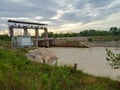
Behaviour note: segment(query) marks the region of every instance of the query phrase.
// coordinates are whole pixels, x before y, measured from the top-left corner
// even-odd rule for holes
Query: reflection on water
[[[78,69],[83,71],[84,72],[98,76],[102,76],[106,77],[106,76],[111,78],[113,79],[120,80],[120,78],[117,77],[120,77],[120,69],[114,70],[115,69],[111,69],[110,65],[109,67],[107,60],[106,62],[106,50],[104,50],[108,47],[92,47],[90,48],[50,48],[48,49],[52,51],[56,54],[54,55],[57,55],[59,59],[58,60],[59,65],[62,64],[62,65],[65,64],[73,66],[74,63],[77,63],[78,67]],[[120,48],[116,48],[111,47],[107,48],[109,49],[115,53],[120,53]]]

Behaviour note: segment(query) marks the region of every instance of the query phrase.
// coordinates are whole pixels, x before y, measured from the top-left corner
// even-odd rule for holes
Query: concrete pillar
[[[48,38],[48,33],[47,28],[44,28],[45,38]]]
[[[10,26],[9,29],[10,37],[13,37],[14,35],[14,31],[12,26]]]
[[[34,43],[35,46],[38,47],[38,40],[35,40]]]
[[[24,31],[24,35],[28,35],[28,30],[26,25],[24,28],[23,26]]]
[[[47,28],[44,28],[44,32],[45,38],[44,36],[45,39],[47,49],[49,46],[48,33]]]
[[[77,69],[77,63],[74,63],[74,71],[78,70]]]
[[[38,39],[39,39],[39,30],[36,26],[35,28],[35,38]]]
[[[14,32],[14,28],[13,30],[14,27],[13,26],[9,26],[9,31],[12,44],[13,49],[15,47],[15,43]]]

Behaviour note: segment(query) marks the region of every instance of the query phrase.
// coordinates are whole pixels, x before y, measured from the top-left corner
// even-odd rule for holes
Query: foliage
[[[115,38],[114,41],[119,41],[119,39]]]
[[[109,31],[101,30],[95,30],[93,29],[89,30],[85,30],[78,33],[58,33],[48,32],[48,37],[73,37],[86,36],[109,36],[113,35],[117,36],[120,35],[120,28],[115,27],[111,27]],[[44,35],[44,33],[43,33],[41,37],[45,36]]]
[[[83,31],[82,31],[79,33],[81,37],[82,36],[108,36],[112,34],[108,31],[96,30],[85,30]]]
[[[92,38],[88,38],[88,41],[91,42],[94,40]]]
[[[9,41],[10,41],[10,37],[6,34],[4,35],[0,35],[0,40]]]
[[[53,68],[51,73],[49,74],[46,73],[42,75],[42,86],[47,86],[47,89],[49,86],[49,90],[67,90],[65,89],[71,90],[72,87],[71,87],[73,83],[73,79],[72,81],[73,77],[69,69],[65,66],[61,66],[59,67],[55,65],[54,68]],[[41,87],[44,88],[45,90],[45,87]]]
[[[120,35],[120,28],[115,27],[111,27],[109,31],[113,34],[111,35]]]
[[[50,37],[57,37],[55,38],[60,37],[76,37],[80,35],[77,33],[61,33],[57,34],[59,33],[48,32],[48,37],[52,38]],[[41,37],[44,37],[44,33],[43,33]]]
[[[107,55],[106,60],[110,62],[110,66],[115,69],[116,69],[120,68],[120,54],[115,54],[111,51],[107,49],[106,48]]]

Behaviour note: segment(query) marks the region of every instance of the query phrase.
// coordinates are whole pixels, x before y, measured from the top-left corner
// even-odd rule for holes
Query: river
[[[105,49],[107,48],[114,52],[115,53],[120,53],[120,48],[106,47],[98,47],[82,48],[61,48],[55,47],[57,48],[48,48],[48,50],[49,50],[55,54],[58,58],[58,64],[61,65],[66,65],[64,64],[71,66],[73,66],[75,62],[76,64],[77,62],[78,70],[81,70],[86,73],[91,75],[104,77],[108,77],[114,80],[119,80],[120,82],[120,69],[111,69],[110,65],[109,67],[109,63],[110,62],[106,61],[106,51]]]

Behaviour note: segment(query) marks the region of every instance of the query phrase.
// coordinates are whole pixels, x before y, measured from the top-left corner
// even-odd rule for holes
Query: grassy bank
[[[55,65],[53,66],[51,66],[43,64],[30,61],[26,59],[25,54],[27,51],[26,49],[16,50],[14,50],[0,49],[0,90],[67,90],[65,89],[70,90],[120,90],[120,82],[111,80],[107,78],[104,78],[96,77],[82,73],[81,71],[73,71],[72,68],[69,68],[65,66],[61,66],[59,67]]]

